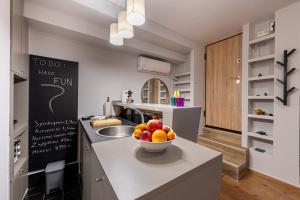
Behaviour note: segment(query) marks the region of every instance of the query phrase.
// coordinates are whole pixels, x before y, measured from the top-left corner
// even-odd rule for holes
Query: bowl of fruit
[[[145,150],[149,152],[160,152],[166,149],[172,142],[176,137],[176,134],[173,129],[167,126],[163,126],[162,122],[160,120],[156,119],[151,119],[153,120],[149,120],[147,124],[140,124],[136,126],[134,132],[133,131],[132,137],[139,142],[140,146]]]

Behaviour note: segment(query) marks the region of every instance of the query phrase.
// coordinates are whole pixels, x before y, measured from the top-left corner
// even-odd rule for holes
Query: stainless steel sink
[[[115,138],[119,138],[131,136],[134,130],[134,127],[132,126],[118,125],[120,126],[111,126],[107,127],[97,130],[96,134],[100,136]]]

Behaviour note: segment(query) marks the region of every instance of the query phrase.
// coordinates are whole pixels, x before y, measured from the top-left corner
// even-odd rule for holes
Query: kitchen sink
[[[118,125],[120,126],[111,126],[99,129],[100,130],[97,130],[96,134],[100,136],[115,138],[119,138],[131,136],[134,130],[134,127],[132,126]]]

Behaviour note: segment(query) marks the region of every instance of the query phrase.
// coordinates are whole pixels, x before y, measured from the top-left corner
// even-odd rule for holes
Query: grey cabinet
[[[11,5],[12,9],[11,16],[11,70],[14,72],[19,76],[26,78],[28,77],[29,68],[28,49],[28,26],[26,21],[24,17],[23,16],[23,7],[24,3],[23,0],[11,0]]]
[[[82,184],[83,192],[83,200],[90,200],[91,198],[91,190],[92,192],[91,185],[91,156],[92,152],[91,147],[88,140],[85,135],[86,134],[82,134],[82,171],[81,171],[83,186]]]
[[[28,181],[27,173],[28,171],[28,166],[27,159],[26,161],[22,166],[15,176],[12,181],[12,186],[13,190],[12,195],[12,200],[19,200],[23,199],[24,196],[27,189]]]
[[[117,199],[109,182],[105,175],[105,174],[94,152],[93,151],[88,139],[83,131],[82,136],[82,164],[81,171],[83,186],[83,200],[112,200]]]

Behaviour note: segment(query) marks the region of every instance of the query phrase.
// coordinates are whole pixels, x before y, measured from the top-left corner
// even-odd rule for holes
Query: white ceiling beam
[[[160,37],[165,39],[166,41],[170,41],[177,44],[187,48],[192,49],[200,47],[200,45],[196,42],[192,40],[186,38],[181,35],[162,26],[146,18],[146,22],[143,26],[136,27],[147,32],[149,32]],[[110,1],[106,0],[72,0],[75,2],[94,10],[115,20],[117,20],[117,13],[120,11],[125,9],[125,4],[122,6],[115,4]]]
[[[76,32],[90,36],[102,40],[109,41],[109,30],[98,25],[92,23],[86,20],[83,20],[77,17],[71,16],[61,12],[45,7],[41,5],[34,4],[29,2],[30,3],[25,3],[24,10],[24,15],[26,18],[38,21],[55,26]],[[164,48],[145,42],[135,39],[125,40],[124,46],[126,46],[139,51],[144,54],[147,54],[161,58],[174,61],[176,63],[181,63],[187,61],[187,56],[183,54]]]

